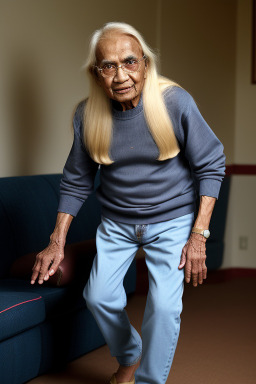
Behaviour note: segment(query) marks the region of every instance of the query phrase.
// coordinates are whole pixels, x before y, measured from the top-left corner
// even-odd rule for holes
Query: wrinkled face
[[[118,68],[116,74],[111,77],[103,77],[98,70],[97,72],[98,80],[100,85],[103,89],[108,97],[121,103],[124,110],[131,107],[134,107],[138,104],[143,87],[147,69],[145,60],[140,61],[140,67],[138,72],[126,73],[122,68]],[[96,54],[97,66],[101,67],[105,64],[110,64],[121,65],[133,59],[140,60],[143,56],[142,48],[135,38],[115,31],[105,37],[98,44]]]

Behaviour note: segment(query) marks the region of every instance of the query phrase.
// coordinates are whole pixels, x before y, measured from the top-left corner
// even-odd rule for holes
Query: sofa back
[[[219,198],[216,202],[211,219],[209,228],[211,232],[211,236],[207,242],[218,241],[224,242],[225,229],[228,209],[228,205],[230,190],[230,183],[231,181],[230,176],[225,176],[221,185],[220,193]]]
[[[229,176],[225,176],[222,183],[220,191],[218,200],[216,202],[211,219],[209,228],[211,234],[209,238],[206,243],[206,256],[207,254],[206,265],[209,270],[215,270],[221,267],[223,262],[224,252],[225,246],[224,241],[226,222],[228,207],[229,196],[230,186],[230,181],[231,181]],[[197,201],[197,208],[199,205],[199,198]]]
[[[0,178],[0,278],[6,276],[13,261],[17,258],[25,254],[32,252],[39,252],[48,245],[50,236],[53,231],[56,221],[59,198],[59,186],[62,174],[47,174],[45,175],[25,176]],[[208,268],[215,269],[221,265],[223,256],[224,238],[230,183],[230,177],[225,177],[222,184],[219,198],[214,209],[210,227],[211,233],[211,238],[207,241],[208,253]],[[100,169],[95,176],[94,191],[85,202],[75,218],[72,222],[67,237],[67,244],[82,241],[95,237],[97,228],[101,219],[101,207],[95,195],[95,191],[99,184],[99,175]],[[215,248],[210,247],[215,244],[221,247],[216,252]],[[215,256],[218,252],[218,258]]]
[[[43,175],[21,176],[0,178],[0,278],[6,276],[13,261],[17,258],[25,254],[32,252],[38,252],[45,248],[48,244],[56,222],[59,199],[59,186],[62,174],[47,174]],[[82,241],[95,237],[97,228],[101,219],[101,208],[100,204],[96,198],[95,191],[99,183],[99,174],[100,170],[98,170],[95,180],[94,191],[85,202],[75,218],[72,222],[67,237],[67,244]]]

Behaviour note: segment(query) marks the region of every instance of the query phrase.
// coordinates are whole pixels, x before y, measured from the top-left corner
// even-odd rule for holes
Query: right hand
[[[32,269],[33,271],[31,279],[31,284],[34,284],[38,277],[38,283],[41,284],[49,279],[49,277],[53,275],[57,270],[59,265],[64,258],[64,246],[57,244],[54,242],[50,242],[48,246],[42,251],[36,255],[36,260],[34,265]]]

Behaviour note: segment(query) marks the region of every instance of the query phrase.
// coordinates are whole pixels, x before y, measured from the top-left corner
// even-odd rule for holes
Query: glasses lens
[[[130,60],[128,61],[122,65],[122,69],[127,72],[137,72],[139,69],[140,64],[140,60]],[[104,77],[110,77],[115,76],[116,72],[116,66],[112,64],[106,64],[101,68],[101,72]]]
[[[130,72],[134,72],[138,71],[139,67],[139,61],[133,60],[131,60],[126,63],[125,62],[124,69],[125,71]]]
[[[115,75],[116,69],[114,65],[107,64],[103,66],[102,69],[102,74],[107,77],[110,76],[111,76]]]

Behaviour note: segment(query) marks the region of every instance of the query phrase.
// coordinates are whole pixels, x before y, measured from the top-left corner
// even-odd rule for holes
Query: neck
[[[137,95],[134,99],[130,100],[129,100],[126,102],[120,102],[120,104],[123,110],[124,111],[135,108],[138,104],[140,100],[140,96],[142,95]]]
[[[138,102],[139,101],[135,102],[134,100],[130,100],[130,101],[124,103],[120,103],[122,107],[123,111],[124,111],[135,108],[137,106]]]

